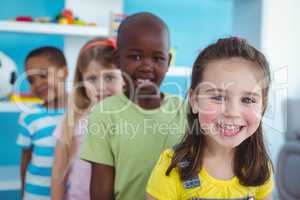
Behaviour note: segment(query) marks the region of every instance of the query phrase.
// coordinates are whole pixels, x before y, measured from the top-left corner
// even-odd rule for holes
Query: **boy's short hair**
[[[166,23],[159,17],[149,12],[141,12],[129,16],[123,20],[118,29],[117,40],[117,48],[121,47],[124,40],[123,37],[126,31],[131,30],[132,30],[135,25],[139,26],[143,26],[151,29],[155,29],[159,28],[167,32],[168,38],[168,45],[170,48],[170,32],[168,27]]]
[[[33,57],[46,57],[49,61],[51,63],[57,67],[66,67],[67,65],[66,59],[62,51],[59,49],[55,47],[49,46],[44,46],[46,47],[41,47],[33,50],[28,54],[25,60],[25,65],[29,59]]]

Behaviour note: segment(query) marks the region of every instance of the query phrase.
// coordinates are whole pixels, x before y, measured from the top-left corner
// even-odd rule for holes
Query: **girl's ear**
[[[193,90],[191,88],[188,93],[189,97],[189,103],[191,107],[193,114],[197,114],[199,112],[198,109],[196,97],[196,95],[195,95]]]

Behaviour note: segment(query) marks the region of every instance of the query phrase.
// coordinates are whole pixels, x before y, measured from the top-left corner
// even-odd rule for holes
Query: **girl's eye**
[[[242,102],[248,104],[252,104],[256,103],[256,99],[252,97],[244,97],[243,99],[242,97]]]
[[[97,78],[96,76],[89,76],[87,79],[87,81],[92,82],[90,83],[96,82]]]
[[[112,75],[105,75],[104,78],[104,80],[108,82],[113,81],[116,77]]]
[[[211,97],[211,99],[216,101],[221,102],[225,101],[225,96],[219,95],[217,96],[216,96]]]

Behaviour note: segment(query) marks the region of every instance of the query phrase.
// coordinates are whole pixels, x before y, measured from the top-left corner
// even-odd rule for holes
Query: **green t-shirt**
[[[184,133],[186,125],[186,116],[185,107],[179,97],[164,94],[164,100],[159,108],[151,110],[145,110],[135,104],[123,94],[122,95],[110,97],[101,102],[94,107],[89,117],[88,130],[82,146],[80,156],[82,159],[115,167],[115,175],[114,194],[116,200],[140,200],[145,199],[145,191],[148,179],[153,168],[161,153],[164,149],[169,148],[178,143]]]

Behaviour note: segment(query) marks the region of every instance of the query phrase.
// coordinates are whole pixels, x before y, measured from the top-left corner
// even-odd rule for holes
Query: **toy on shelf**
[[[37,17],[39,18],[35,18],[34,21],[34,22],[45,23],[51,23],[51,18],[47,17]]]
[[[17,16],[15,20],[21,22],[32,22],[33,20],[34,19],[30,16]]]
[[[58,22],[60,24],[73,24],[74,19],[73,12],[71,10],[67,9],[64,10],[57,16],[56,17],[53,21],[54,22]]]
[[[49,23],[54,23],[72,25],[91,26],[96,26],[96,23],[88,23],[82,20],[78,17],[73,14],[72,10],[68,9],[65,9],[60,13],[53,19],[50,18],[45,16],[39,17],[38,17],[34,19],[30,16],[17,16],[15,19],[16,21],[21,22],[30,22]]]
[[[88,23],[82,20],[78,17],[74,16],[73,11],[69,9],[65,9],[57,16],[55,18],[52,22],[62,24],[80,25],[85,26],[96,26],[96,24],[94,23]]]
[[[17,68],[15,63],[12,59],[2,52],[0,50],[0,100],[7,100],[12,93],[13,91],[14,85],[16,81],[17,75]]]

